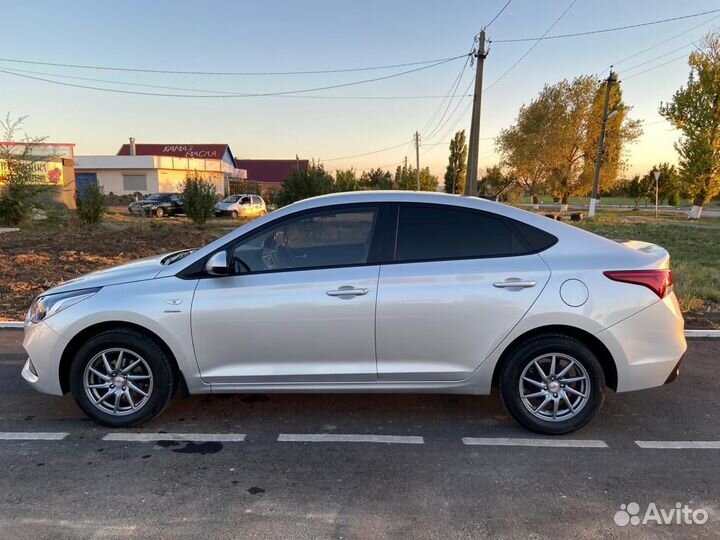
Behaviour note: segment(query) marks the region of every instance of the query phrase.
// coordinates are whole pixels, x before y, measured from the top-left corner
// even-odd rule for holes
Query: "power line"
[[[534,49],[568,12],[575,4],[578,0],[573,0],[564,11],[554,21],[540,38],[536,38],[535,42],[529,49],[499,77],[484,89],[486,91],[491,88],[503,79],[507,75],[525,58],[531,53]]]
[[[435,135],[439,125],[442,123],[453,101],[457,95],[457,91],[471,58],[472,49],[463,67],[455,81],[454,81],[448,94],[449,99],[448,100],[447,105],[435,126],[428,135],[424,135],[425,138],[429,138]],[[426,128],[430,125],[437,114],[442,107],[443,102],[441,102],[435,113],[431,117],[430,119],[421,130],[421,132],[425,132]],[[463,94],[467,94],[466,90]]]
[[[713,13],[720,12],[719,8],[698,13],[646,22],[616,27],[564,34],[561,34],[549,36],[545,35],[538,37],[519,38],[509,39],[503,39],[491,40],[495,43],[506,43],[530,41],[541,40],[557,39],[574,37],[618,31],[653,25],[696,17]]]
[[[273,72],[221,72],[199,71],[188,71],[161,69],[139,68],[129,68],[125,67],[62,63],[5,58],[0,58],[1,62],[19,63],[79,69],[147,73],[216,76],[276,76],[341,73],[387,69],[437,63],[460,58],[466,56],[462,54],[454,57],[386,65],[365,67],[316,70]]]
[[[10,73],[21,73],[47,76],[65,79],[90,81],[111,84],[159,89],[185,91],[190,92],[199,92],[213,94],[231,94],[231,91],[170,86],[131,82],[127,81],[102,79],[87,77],[20,69],[7,69],[6,71]],[[283,95],[278,97],[312,99],[362,100],[382,100],[405,99],[445,99],[448,95],[416,95],[402,96],[398,95],[394,96],[341,96],[323,95],[319,96],[303,95]],[[469,94],[459,97],[471,97]]]
[[[378,153],[405,146],[407,145],[407,140],[402,143],[375,150],[358,154],[351,155],[338,157],[327,159],[322,160],[323,162],[336,161],[354,158],[366,156]]]
[[[624,81],[638,76],[654,70],[669,64],[683,59],[687,59],[688,57],[687,53],[682,55],[652,67],[630,75],[623,77]]]
[[[603,67],[602,71],[606,70],[638,56],[653,49],[680,37],[716,19],[720,18],[720,15],[716,15],[677,34],[669,38],[663,40],[653,45],[615,62],[613,64]]]
[[[490,22],[485,25],[485,29],[489,28],[500,16],[505,10],[508,7],[512,0],[508,0],[505,4],[500,10],[490,21]]]
[[[41,77],[28,75],[1,69],[0,73],[4,73],[12,76],[45,82],[58,85],[100,91],[123,94],[165,97],[196,98],[238,98],[279,96],[312,92],[352,86],[390,79],[439,66],[464,56],[457,57],[440,61],[436,63],[384,76],[361,80],[318,87],[302,89],[273,92],[243,93],[234,93],[209,95],[162,93],[134,91],[77,84],[53,80]]]
[[[652,58],[648,60],[628,68],[626,68],[625,72],[629,72],[634,70],[639,67],[646,65],[659,59],[663,58],[680,50],[685,49],[694,45],[693,43],[688,43],[690,44],[685,44],[679,47],[665,53]]]

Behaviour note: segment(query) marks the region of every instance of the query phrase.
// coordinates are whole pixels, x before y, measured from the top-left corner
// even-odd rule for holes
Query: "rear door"
[[[397,227],[394,245],[386,246],[385,258],[394,261],[381,267],[378,287],[376,337],[379,381],[407,381],[460,380],[470,375],[521,319],[536,299],[549,278],[550,272],[543,260],[528,247],[513,221],[498,215],[447,205],[402,204],[397,210]]]

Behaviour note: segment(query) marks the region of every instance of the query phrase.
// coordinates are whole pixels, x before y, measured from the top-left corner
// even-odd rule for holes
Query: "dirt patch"
[[[184,220],[140,220],[109,220],[96,229],[89,230],[70,227],[25,230],[0,235],[0,320],[22,320],[33,298],[47,288],[89,272],[140,258],[187,248],[199,247],[232,230],[238,223],[214,223],[201,230]]]

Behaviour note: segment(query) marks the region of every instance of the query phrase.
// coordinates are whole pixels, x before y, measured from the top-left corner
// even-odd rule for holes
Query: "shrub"
[[[93,226],[101,222],[103,217],[107,210],[107,203],[102,188],[95,184],[90,184],[75,192],[75,199],[77,210],[77,216],[81,224]]]
[[[306,169],[293,169],[279,191],[275,194],[274,203],[281,207],[303,199],[333,192],[334,180],[331,175],[327,173],[322,165],[313,163]]]
[[[216,201],[216,192],[214,184],[196,173],[187,176],[182,188],[183,200],[183,208],[187,216],[194,222],[199,225],[204,225],[214,214],[214,209]]]

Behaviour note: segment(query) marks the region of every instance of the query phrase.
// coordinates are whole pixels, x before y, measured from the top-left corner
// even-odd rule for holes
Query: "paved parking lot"
[[[717,538],[720,534],[720,428],[718,372],[720,365],[720,341],[692,340],[681,377],[670,386],[632,394],[609,394],[599,415],[585,430],[563,437],[546,439],[521,429],[504,411],[497,396],[357,395],[198,396],[174,402],[161,418],[140,430],[112,431],[86,420],[69,396],[58,398],[34,393],[18,375],[23,361],[20,331],[4,330],[0,337],[0,538],[142,538],[166,536],[181,538],[485,538]],[[650,503],[669,512],[677,503],[708,512],[706,524],[646,524],[617,526],[614,514],[632,502],[639,503],[641,518]]]

